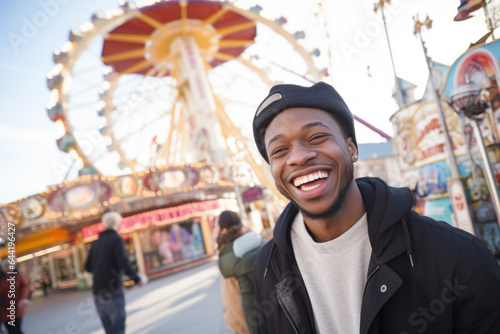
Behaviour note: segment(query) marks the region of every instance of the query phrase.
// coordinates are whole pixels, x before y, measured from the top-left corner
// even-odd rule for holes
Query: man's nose
[[[308,160],[315,158],[318,154],[313,150],[305,145],[298,145],[292,149],[292,151],[287,160],[287,164],[290,165],[301,165],[305,164]]]

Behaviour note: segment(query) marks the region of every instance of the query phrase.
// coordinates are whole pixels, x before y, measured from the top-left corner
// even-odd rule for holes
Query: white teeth
[[[320,186],[318,185],[316,185],[314,186],[309,187],[305,186],[300,189],[304,191],[309,191],[314,189]]]
[[[299,187],[304,184],[322,178],[327,178],[329,174],[325,171],[317,171],[312,173],[311,174],[298,177],[293,180],[294,186]],[[303,187],[303,190],[310,190],[315,188],[318,186],[313,186],[315,187]]]

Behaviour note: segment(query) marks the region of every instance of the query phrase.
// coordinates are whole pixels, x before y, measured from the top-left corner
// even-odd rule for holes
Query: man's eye
[[[313,136],[311,139],[311,141],[313,141],[321,139],[327,136],[324,134],[320,134]]]
[[[285,151],[285,148],[278,148],[274,150],[271,155],[273,156],[282,152]]]

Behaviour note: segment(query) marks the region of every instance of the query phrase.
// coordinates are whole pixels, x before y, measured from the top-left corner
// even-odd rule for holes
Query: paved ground
[[[134,287],[126,291],[125,297],[126,301],[127,323],[126,321],[127,334],[143,333],[202,334],[228,334],[233,332],[228,329],[223,320],[220,290],[220,274],[215,262],[211,262],[165,277],[150,281],[147,285],[140,287]],[[69,291],[51,294],[47,297],[34,297],[27,310],[23,325],[24,334],[104,334],[94,306],[92,295],[90,289],[85,291]]]

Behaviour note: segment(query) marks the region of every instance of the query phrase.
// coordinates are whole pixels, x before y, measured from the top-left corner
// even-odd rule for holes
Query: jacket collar
[[[220,250],[219,255],[219,257],[233,250],[233,246],[234,240],[233,240],[224,245],[224,247]]]
[[[107,235],[118,234],[118,232],[113,229],[107,229],[99,233],[99,236],[103,236]]]
[[[293,257],[293,252],[291,238],[291,227],[294,220],[299,211],[299,207],[293,202],[290,202],[285,208],[278,220],[275,226],[273,233],[273,238],[278,248],[289,256]]]
[[[406,232],[406,227],[405,216],[409,214],[413,206],[413,196],[409,188],[397,188],[388,186],[385,182],[378,178],[372,178],[364,177],[356,180],[364,202],[367,213],[368,221],[368,232],[370,241],[372,248],[372,259],[378,264],[385,263],[391,260],[405,251],[411,250],[411,246],[409,237]]]
[[[385,182],[378,178],[363,177],[355,180],[360,190],[367,213],[369,238],[372,248],[372,255],[371,266],[387,262],[411,248],[409,237],[405,232],[405,227],[401,222],[406,215],[410,212],[413,206],[413,197],[409,188],[396,188],[388,186]],[[294,202],[289,203],[280,216],[276,224],[273,235],[274,240],[278,248],[292,258],[294,258],[291,240],[291,226],[293,221],[299,210],[298,206]]]

